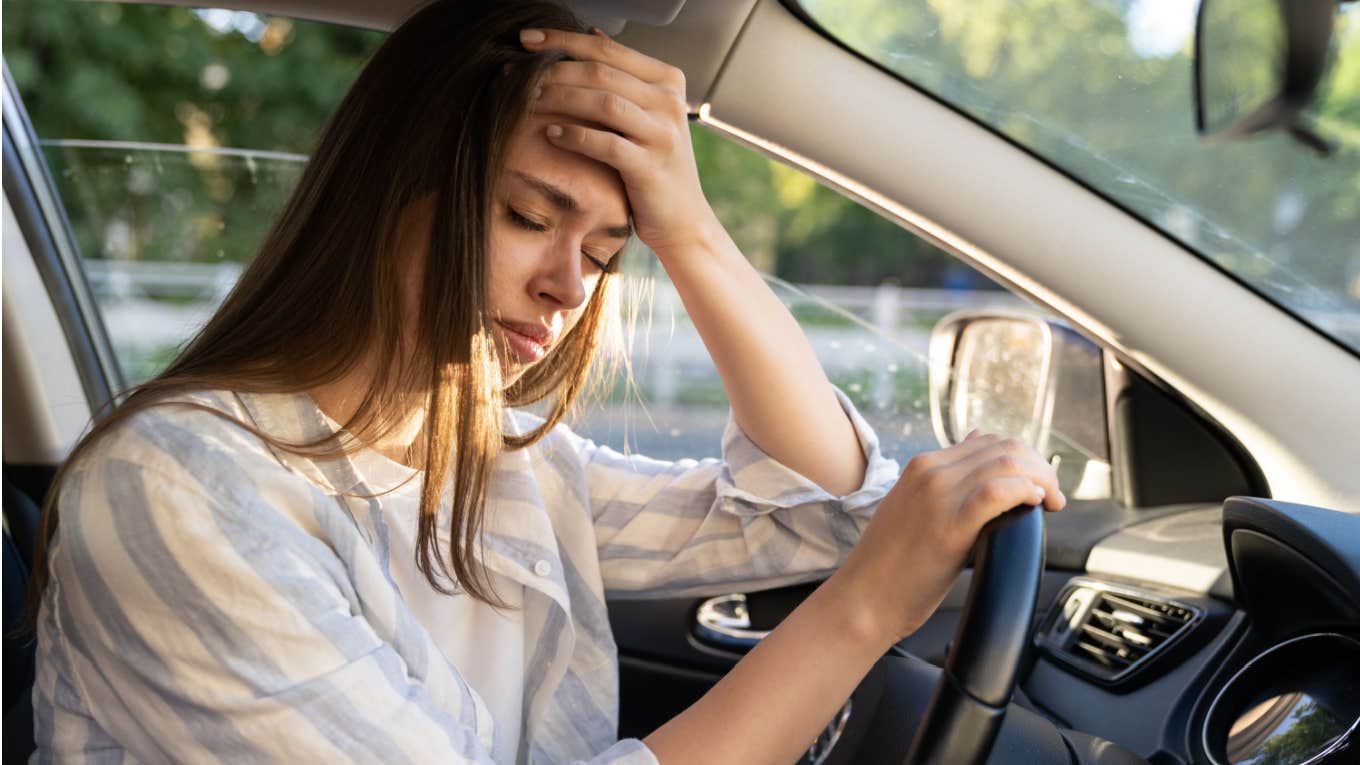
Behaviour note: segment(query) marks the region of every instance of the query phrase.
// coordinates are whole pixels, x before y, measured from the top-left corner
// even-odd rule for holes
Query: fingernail
[[[551,138],[557,138],[561,136],[563,132],[562,127],[557,125],[549,125],[546,129],[547,136]]]
[[[523,44],[538,44],[545,41],[546,36],[543,31],[535,29],[526,29],[521,31],[520,35],[520,39]]]
[[[543,88],[540,84],[538,87],[537,85],[533,94],[533,99],[535,100],[539,99],[542,95],[543,91]]]
[[[1036,492],[1041,501],[1046,495],[1045,489],[1041,486],[1035,485]]]
[[[604,32],[600,28],[592,26],[590,29],[590,33],[594,35],[601,36],[606,36]]]

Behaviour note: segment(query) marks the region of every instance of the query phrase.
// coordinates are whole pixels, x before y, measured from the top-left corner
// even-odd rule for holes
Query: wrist
[[[650,247],[662,262],[700,258],[710,258],[714,255],[723,251],[725,247],[735,248],[725,229],[710,208],[706,207],[703,215],[685,225],[683,234],[671,237]]]
[[[884,652],[900,639],[898,620],[889,618],[889,607],[879,598],[874,597],[875,586],[855,574],[854,570],[843,567],[817,589],[811,597],[817,598],[826,618],[841,626],[845,638],[879,654]]]

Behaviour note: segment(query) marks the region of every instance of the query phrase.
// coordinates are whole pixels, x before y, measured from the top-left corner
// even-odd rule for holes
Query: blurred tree
[[[4,52],[66,203],[83,253],[94,258],[191,261],[248,260],[296,180],[302,161],[325,121],[383,35],[374,31],[259,16],[243,12],[44,0],[5,0]],[[839,284],[876,284],[888,279],[908,284],[994,287],[956,260],[810,178],[697,126],[693,132],[701,174],[713,206],[750,258],[761,268],[791,281]],[[197,153],[122,146],[95,148],[71,143],[80,139],[192,147]],[[283,152],[297,157],[262,155],[257,152]],[[222,151],[248,149],[250,156]]]
[[[190,10],[186,8],[42,0],[5,0],[4,54],[40,137],[193,144],[195,139],[214,145],[306,154],[325,120],[384,35],[370,30],[269,18],[246,12]]]
[[[266,18],[247,12],[190,10],[186,8],[40,0],[5,0],[4,53],[67,208],[78,243],[86,258],[187,261],[248,260],[294,185],[303,162],[326,119],[384,35],[367,30]],[[81,141],[115,142],[91,146]]]
[[[1278,133],[1230,143],[1206,144],[1196,134],[1193,121],[1192,64],[1193,4],[1150,0],[802,0],[809,13],[830,32],[904,78],[1008,136],[1296,310],[1360,313],[1360,72],[1360,9],[1353,4],[1338,13],[1333,67],[1310,114],[1323,133],[1340,144],[1337,154],[1324,158]],[[1234,7],[1244,13],[1269,12],[1271,5],[1245,3]],[[1091,253],[1091,257],[1117,257],[1118,253]],[[1360,349],[1360,335],[1349,340]]]

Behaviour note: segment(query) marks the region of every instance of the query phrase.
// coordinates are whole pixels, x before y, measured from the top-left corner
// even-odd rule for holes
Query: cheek
[[[508,297],[515,292],[521,291],[531,272],[534,255],[529,243],[525,241],[507,226],[498,224],[492,226],[489,241],[487,272],[492,299]]]

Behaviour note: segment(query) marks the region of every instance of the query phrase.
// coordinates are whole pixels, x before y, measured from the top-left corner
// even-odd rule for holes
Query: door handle
[[[751,629],[751,623],[747,607],[746,594],[736,593],[710,598],[701,603],[697,611],[695,631],[699,638],[724,648],[746,650],[754,646],[769,634],[768,630]]]

